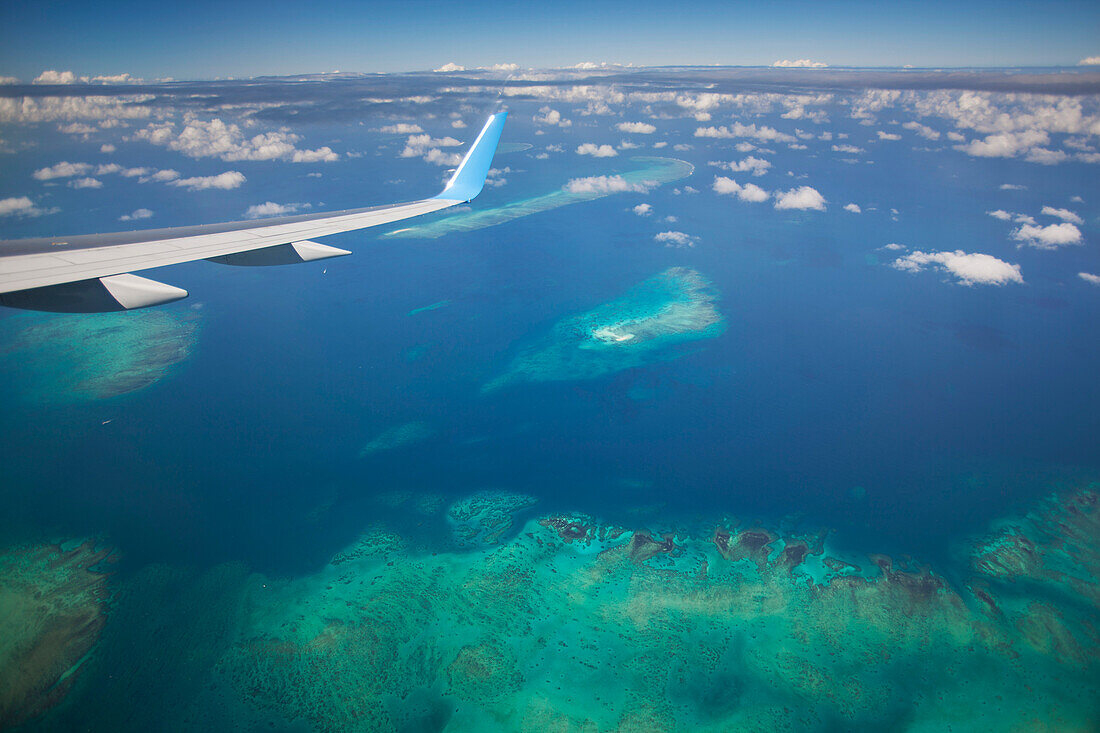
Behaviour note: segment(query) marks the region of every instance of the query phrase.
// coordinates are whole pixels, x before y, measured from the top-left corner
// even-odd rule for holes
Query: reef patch
[[[40,715],[61,701],[74,683],[83,663],[95,647],[106,621],[106,603],[109,596],[108,575],[103,566],[113,560],[110,549],[97,548],[94,542],[88,541],[71,548],[55,545],[14,548],[0,553],[0,710],[0,728],[8,728]]]
[[[21,402],[36,404],[60,404],[115,398],[145,389],[165,378],[194,351],[201,323],[197,310],[160,308],[116,313],[67,315],[63,314],[23,313],[0,320],[0,369],[9,377],[4,389]]]
[[[590,190],[568,190],[563,188],[530,198],[505,204],[495,208],[468,210],[388,232],[382,236],[398,238],[437,238],[455,232],[468,232],[499,225],[513,220],[576,203],[598,199],[611,194],[611,190],[597,188]],[[654,157],[636,157],[631,160],[642,167],[620,175],[626,185],[653,187],[690,176],[695,168],[691,164],[677,159]]]
[[[484,385],[482,392],[490,393],[514,383],[584,380],[662,360],[674,359],[686,353],[682,345],[689,342],[716,337],[724,331],[725,321],[717,306],[718,295],[708,280],[694,269],[675,267],[664,271],[631,288],[620,297],[588,311],[562,319],[546,334],[521,347],[504,373]]]

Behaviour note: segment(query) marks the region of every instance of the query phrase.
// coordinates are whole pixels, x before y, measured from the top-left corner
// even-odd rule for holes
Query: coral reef
[[[1090,489],[1054,502],[975,545],[972,561],[981,573],[966,587],[957,587],[932,569],[874,554],[860,567],[835,557],[823,535],[799,536],[766,527],[722,528],[702,537],[606,527],[582,514],[535,518],[503,545],[498,529],[530,501],[519,495],[481,494],[453,504],[450,519],[485,527],[479,550],[412,556],[398,540],[369,542],[376,551],[347,554],[314,577],[279,582],[264,580],[263,592],[253,592],[241,636],[220,666],[230,687],[249,700],[254,711],[321,730],[390,730],[426,724],[448,730],[677,731],[886,729],[939,730],[1087,730],[1100,713],[1100,642],[1096,635],[1098,609],[1075,589],[1097,557],[1096,513]],[[1001,567],[1020,568],[1046,585],[1043,593],[1029,593],[1036,586],[1003,581]],[[1009,529],[1030,543],[996,543]],[[1007,555],[997,564],[990,556],[998,547]],[[1039,560],[1019,562],[1020,551]]]
[[[482,391],[491,392],[513,383],[590,379],[653,362],[675,358],[683,354],[682,343],[718,336],[724,330],[724,319],[716,307],[717,295],[710,283],[696,271],[676,266],[660,273],[635,286],[618,298],[586,312],[565,318],[553,326],[550,333],[521,348],[504,374],[485,385]]]
[[[18,400],[37,404],[60,403],[107,399],[142,390],[165,378],[174,366],[186,360],[193,350],[198,337],[200,322],[197,311],[177,308],[159,308],[117,313],[66,315],[35,313],[20,314],[0,321],[0,368],[10,377],[6,386]]]
[[[447,516],[451,524],[456,542],[461,546],[480,546],[496,544],[504,533],[512,528],[515,514],[535,504],[537,500],[530,496],[508,492],[486,491],[456,501],[449,508]]]
[[[88,540],[71,549],[54,545],[10,549],[0,554],[0,728],[5,728],[42,714],[65,697],[75,680],[83,663],[95,646],[106,621],[106,601],[109,595],[108,576],[100,565],[112,559],[110,550],[98,548]]]
[[[505,223],[512,220],[576,203],[597,199],[612,194],[615,189],[594,187],[586,190],[560,189],[526,199],[505,204],[495,208],[480,208],[442,216],[433,220],[388,232],[383,236],[401,238],[437,238],[453,232],[468,232]],[[675,159],[655,157],[634,157],[631,161],[644,167],[622,173],[620,177],[625,185],[649,188],[684,178],[692,174],[694,167],[689,163]]]

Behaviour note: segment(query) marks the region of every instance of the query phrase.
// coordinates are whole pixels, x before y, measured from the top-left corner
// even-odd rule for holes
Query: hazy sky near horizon
[[[644,65],[689,64],[768,65],[780,59],[809,59],[835,66],[1068,66],[1100,53],[1100,4],[1086,0],[1031,2],[929,0],[925,2],[812,1],[667,3],[645,0],[602,2],[585,1],[440,3],[423,0],[305,3],[280,1],[155,3],[133,0],[107,0],[97,4],[45,1],[34,3],[4,3],[0,9],[0,75],[30,80],[46,69],[69,70],[88,76],[128,73],[140,77],[204,78],[333,71],[384,72],[434,69],[450,62],[469,67],[514,63],[522,67],[569,66],[583,61]]]

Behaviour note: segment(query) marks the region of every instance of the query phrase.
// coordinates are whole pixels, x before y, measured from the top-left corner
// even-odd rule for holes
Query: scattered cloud
[[[771,67],[784,68],[825,68],[829,65],[823,62],[806,59],[800,59],[792,60],[782,59],[774,62]]]
[[[251,219],[287,215],[295,213],[302,208],[309,208],[308,204],[291,203],[287,204],[280,204],[270,201],[265,202],[265,203],[251,206],[246,210],[245,217]]]
[[[452,62],[448,62],[442,66],[432,70],[437,73],[442,73],[461,72],[466,70],[465,67],[459,65]]]
[[[425,132],[418,124],[400,122],[392,125],[383,126],[377,131],[384,134],[412,135]]]
[[[693,247],[698,238],[679,231],[667,231],[656,234],[654,238],[657,242],[664,244],[669,247]]]
[[[915,132],[922,137],[929,140],[938,140],[941,136],[939,132],[927,126],[915,121],[910,121],[902,124],[903,128]]]
[[[68,186],[77,189],[98,189],[103,187],[103,183],[98,179],[90,177],[81,177],[69,181]]]
[[[33,80],[32,84],[44,84],[65,85],[77,83],[80,79],[71,71],[67,71],[45,70]]]
[[[112,144],[104,144],[100,146],[100,153],[108,154],[116,152],[116,146]]]
[[[1087,57],[1079,61],[1077,65],[1100,65],[1100,56],[1090,56],[1092,57]]]
[[[831,146],[832,151],[837,152],[851,154],[857,154],[865,152],[865,149],[849,144],[835,144]]]
[[[491,168],[487,173],[485,184],[492,187],[500,187],[506,185],[507,181],[504,175],[513,171],[510,167],[505,167],[500,169],[496,168]]]
[[[177,135],[174,123],[153,123],[135,133],[134,138],[167,147],[193,158],[217,157],[225,161],[236,161],[249,160],[255,161],[280,159],[298,163],[332,162],[340,157],[327,146],[312,150],[300,150],[295,145],[303,138],[299,135],[284,130],[261,133],[247,138],[236,123],[228,124],[217,118],[206,121],[191,117]]]
[[[96,76],[91,78],[91,82],[105,84],[117,84],[140,83],[144,80],[133,77],[128,73],[114,75]]]
[[[55,165],[40,169],[35,171],[32,175],[34,179],[42,181],[50,180],[58,178],[81,176],[86,174],[92,170],[92,165],[85,163],[71,163],[66,161],[62,161]]]
[[[727,163],[715,162],[713,164],[721,168],[734,172],[750,172],[755,176],[761,176],[767,173],[772,166],[768,160],[751,156],[749,156],[740,161],[731,161]]]
[[[896,141],[901,140],[901,135],[892,133],[888,133],[884,131],[880,130],[876,132],[879,140],[888,141]]]
[[[25,196],[0,199],[0,217],[14,216],[29,217],[34,217],[49,213],[52,213],[58,209],[52,209],[48,210],[37,207],[29,197]]]
[[[451,153],[445,152],[437,148],[432,148],[424,156],[424,160],[430,163],[447,167],[456,167],[461,164],[462,155],[458,153]]]
[[[654,125],[642,122],[624,122],[616,125],[617,129],[622,132],[636,134],[651,134],[655,133],[657,128]]]
[[[237,171],[228,171],[217,175],[202,177],[194,177],[169,181],[171,185],[186,188],[193,191],[211,189],[220,189],[227,190],[237,188],[246,181],[245,175]],[[162,170],[158,175],[167,172]]]
[[[1019,184],[1011,184],[1007,183],[999,186],[999,190],[1027,190],[1027,186]]]
[[[695,137],[723,139],[742,138],[751,138],[763,141],[768,141],[792,143],[797,141],[794,136],[780,132],[773,128],[766,126],[757,127],[755,123],[747,125],[740,123],[735,123],[729,126],[697,128],[694,133]]]
[[[650,204],[646,203],[642,203],[633,207],[632,211],[639,216],[648,216],[653,212],[653,208]]]
[[[861,207],[854,203],[850,203],[843,206],[844,210],[853,213],[858,214],[862,213]]]
[[[437,139],[427,134],[420,134],[416,135],[410,135],[407,139],[405,147],[400,154],[400,157],[421,157],[427,162],[443,166],[453,167],[459,165],[462,156],[456,153],[448,153],[438,149],[442,147],[452,147],[461,145],[460,141],[449,136]]]
[[[460,119],[453,119],[450,126],[454,129],[463,129],[467,127],[466,123]]]
[[[1073,223],[1065,222],[1064,223],[1041,226],[1030,224],[1024,224],[1012,233],[1012,238],[1020,242],[1022,246],[1029,246],[1041,249],[1055,249],[1061,246],[1083,244],[1082,232]]]
[[[541,125],[556,126],[566,128],[572,126],[572,121],[563,117],[558,110],[553,109],[548,106],[545,106],[539,109],[539,114],[533,117],[533,121],[537,124]]]
[[[712,188],[717,194],[735,196],[743,201],[757,203],[765,201],[771,196],[767,191],[752,183],[742,185],[727,177],[715,177]]]
[[[627,181],[621,176],[598,176],[572,179],[563,187],[567,192],[574,193],[605,194],[625,192],[647,193],[651,186],[644,183],[632,183]]]
[[[1084,221],[1079,215],[1074,212],[1064,208],[1055,208],[1044,204],[1041,210],[1042,215],[1052,216],[1077,225],[1083,225]]]
[[[897,243],[889,243],[878,249],[893,251],[898,251],[906,249],[905,245]]]
[[[1093,274],[1084,272],[1079,272],[1078,276],[1085,281],[1094,285],[1100,286],[1100,275]]]
[[[933,267],[954,276],[960,284],[968,286],[979,284],[1000,286],[1009,283],[1024,283],[1019,265],[1009,263],[987,254],[977,253],[967,253],[962,250],[926,253],[918,250],[896,260],[892,265],[897,270],[916,273],[928,267]]]
[[[146,183],[151,181],[156,182],[169,182],[177,179],[181,176],[178,171],[170,169],[165,169],[157,171],[146,177],[139,178],[139,183]],[[129,170],[133,171],[144,171],[149,170],[144,168],[138,168]],[[131,171],[124,171],[122,175],[127,176]]]
[[[801,186],[782,193],[776,192],[775,196],[776,200],[774,207],[781,210],[786,209],[805,210],[810,209],[824,211],[826,202],[823,196],[815,189],[809,186]]]
[[[147,219],[153,217],[154,212],[146,208],[139,208],[129,214],[125,214],[119,217],[119,221],[131,221]]]
[[[992,217],[1003,221],[1007,221],[1012,219],[1014,215],[1010,212],[1003,210],[999,209],[997,210],[987,211],[986,214]]]
[[[63,133],[77,135],[88,135],[92,133],[97,132],[97,128],[91,126],[80,122],[74,122],[66,125],[59,125],[58,130]]]
[[[606,144],[602,145],[598,145],[594,143],[584,143],[576,148],[576,153],[580,155],[590,155],[597,158],[608,157],[612,157],[618,155],[614,148]]]

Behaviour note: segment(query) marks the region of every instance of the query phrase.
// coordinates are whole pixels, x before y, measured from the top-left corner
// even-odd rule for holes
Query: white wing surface
[[[131,309],[170,302],[187,296],[184,290],[127,273],[202,259],[233,265],[269,265],[302,262],[349,254],[350,252],[310,241],[315,238],[385,224],[444,209],[473,199],[481,192],[507,116],[506,111],[491,116],[443,191],[435,197],[401,204],[242,222],[67,237],[0,241],[0,304],[28,309],[69,312],[93,312]]]

